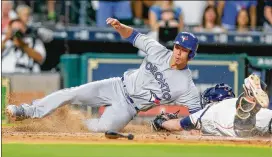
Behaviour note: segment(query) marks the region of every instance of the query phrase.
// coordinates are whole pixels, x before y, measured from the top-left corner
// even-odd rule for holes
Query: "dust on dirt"
[[[23,121],[17,122],[13,122],[17,125],[10,128],[9,127],[10,131],[19,132],[71,132],[88,132],[87,128],[83,125],[82,120],[88,117],[83,113],[77,110],[71,110],[69,106],[65,106],[58,109],[49,116],[47,116],[41,119],[28,119]]]
[[[16,122],[16,126],[2,128],[2,142],[5,143],[15,142],[30,143],[110,143],[120,143],[124,142],[139,143],[172,143],[197,144],[201,143],[218,144],[244,145],[265,146],[271,147],[271,137],[254,138],[246,139],[226,137],[202,136],[199,131],[185,132],[176,132],[172,133],[168,132],[153,132],[148,124],[144,124],[140,125],[130,124],[125,127],[121,132],[126,134],[131,133],[135,135],[135,139],[133,141],[129,141],[126,139],[119,139],[111,140],[106,138],[103,133],[90,133],[87,128],[83,125],[82,120],[91,117],[84,113],[77,110],[71,110],[69,106],[65,106],[58,109],[53,113],[49,116],[42,119],[31,119],[25,120],[21,122]]]

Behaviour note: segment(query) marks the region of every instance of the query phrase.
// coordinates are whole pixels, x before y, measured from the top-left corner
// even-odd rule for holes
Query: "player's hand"
[[[13,40],[14,45],[17,47],[23,48],[23,47],[27,45],[21,40],[23,39],[15,38]]]
[[[6,32],[4,41],[10,40],[12,35],[12,31],[10,27],[8,27],[7,32]]]
[[[109,18],[106,20],[107,24],[110,24],[113,28],[117,30],[121,28],[121,24],[117,19],[113,18]]]

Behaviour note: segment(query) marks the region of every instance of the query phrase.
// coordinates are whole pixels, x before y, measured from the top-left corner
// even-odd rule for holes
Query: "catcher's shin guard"
[[[258,111],[263,107],[265,108],[267,107],[269,103],[269,99],[267,94],[265,93],[261,87],[261,81],[257,75],[253,74],[246,78],[245,80],[245,84],[243,84],[244,91],[245,92],[240,95],[236,104],[236,110],[237,108],[236,116],[237,116],[241,119],[246,119],[250,117],[251,116],[255,116]]]
[[[250,117],[251,116],[257,115],[255,114],[260,110],[261,106],[258,104],[257,104],[255,99],[253,97],[253,99],[249,97],[245,97],[244,95],[241,95],[238,99],[236,103],[236,116],[237,116],[241,119],[246,119]]]
[[[246,137],[254,135],[254,133],[256,122],[256,115],[260,110],[263,107],[259,104],[258,104],[256,99],[250,95],[249,96],[246,90],[244,93],[240,95],[236,103],[236,113],[234,121],[234,130],[239,137]]]

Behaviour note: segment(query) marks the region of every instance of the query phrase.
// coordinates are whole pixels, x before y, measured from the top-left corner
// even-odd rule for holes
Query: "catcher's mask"
[[[203,108],[208,104],[214,102],[223,101],[221,100],[233,98],[235,97],[235,95],[232,90],[232,89],[229,85],[224,83],[219,83],[221,84],[217,84],[213,87],[211,87],[205,90],[201,95],[201,105]]]

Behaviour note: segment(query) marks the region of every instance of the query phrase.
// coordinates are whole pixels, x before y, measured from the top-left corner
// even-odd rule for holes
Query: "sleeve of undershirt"
[[[125,39],[134,45],[132,46],[134,46],[146,53],[148,55],[154,53],[161,53],[167,51],[167,48],[159,43],[159,42],[143,34],[138,32],[135,30],[132,31],[134,32],[130,35],[131,36]]]

